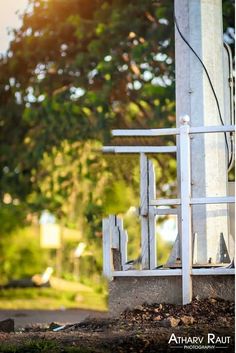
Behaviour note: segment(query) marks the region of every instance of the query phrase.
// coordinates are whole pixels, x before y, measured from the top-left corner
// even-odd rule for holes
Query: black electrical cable
[[[180,30],[175,14],[174,16],[174,21],[179,34],[182,39],[199,60],[206,74],[211,88],[215,99],[219,115],[221,123],[224,127],[224,121],[223,121],[221,112],[218,99],[214,88],[209,74],[207,69],[205,65],[199,56],[196,52],[188,42],[185,38]],[[224,133],[225,138],[225,142],[227,150],[228,160],[228,167],[229,165],[229,148],[226,133]]]
[[[231,149],[230,147],[231,151],[231,154],[228,166],[230,169],[229,168],[229,172],[231,168],[230,167],[232,163],[234,156],[234,143],[233,134],[231,131],[230,136],[230,143]]]
[[[224,47],[226,51],[227,54],[229,67],[228,66],[229,74],[230,96],[230,124],[233,125],[234,125],[234,115],[233,96],[233,78],[230,74],[232,71],[231,62],[232,64],[232,56],[231,51],[229,46],[225,41],[224,43]],[[229,136],[230,142],[230,146],[231,154],[229,162],[228,171],[230,171],[234,157],[234,143],[233,132],[230,132]]]

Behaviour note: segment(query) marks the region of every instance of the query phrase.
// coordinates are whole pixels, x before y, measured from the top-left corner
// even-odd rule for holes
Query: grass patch
[[[4,289],[0,290],[0,309],[45,309],[52,310],[64,308],[79,308],[97,310],[107,310],[107,303],[106,294],[97,292],[88,287],[87,291],[84,287],[82,291],[72,290],[65,290],[53,288],[18,288],[14,289]]]
[[[57,343],[53,341],[41,340],[30,340],[22,344],[7,344],[5,343],[1,344],[1,353],[41,353],[39,352],[46,353],[55,353],[60,352],[60,348],[58,344]]]
[[[63,352],[64,353],[95,353],[94,349],[92,349],[84,347],[64,347]]]
[[[51,340],[43,340],[39,339],[41,340],[29,340],[26,342],[19,344],[11,344],[5,343],[1,344],[1,353],[56,353],[94,353],[94,350],[84,347],[69,347],[71,346],[65,347],[66,346],[62,347],[56,342]]]

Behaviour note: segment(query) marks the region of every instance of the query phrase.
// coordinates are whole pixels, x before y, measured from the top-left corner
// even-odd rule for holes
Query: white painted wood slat
[[[119,250],[120,244],[119,235],[119,231],[117,226],[116,225],[116,216],[112,215],[109,215],[109,221],[111,236],[111,240],[112,240],[111,244],[111,248]]]
[[[149,210],[148,211],[148,220],[149,224],[148,225],[149,247],[150,265],[150,269],[155,269],[157,265],[157,257],[156,230],[156,220],[155,207],[153,206],[148,205]],[[148,160],[148,202],[156,197],[156,186],[155,173],[154,166],[152,162],[153,161]]]
[[[212,133],[227,132],[234,132],[235,130],[235,126],[231,125],[220,125],[216,126],[210,126],[194,127],[190,127],[190,134],[208,133]]]
[[[101,150],[105,153],[175,153],[176,151],[176,146],[104,146]]]
[[[102,222],[103,243],[103,275],[109,279],[111,279],[112,275],[111,274],[112,271],[111,266],[112,257],[111,250],[111,242],[110,223],[109,218],[105,218]]]
[[[113,271],[112,274],[113,277],[140,277],[159,276],[181,276],[182,274],[182,270],[180,269],[168,269],[164,270],[158,269],[157,270],[153,269],[154,270],[137,270],[117,271]],[[221,268],[212,268],[208,269],[204,268],[200,269],[192,269],[191,274],[196,276],[203,275],[235,275],[235,269]]]
[[[120,248],[121,255],[121,261],[122,269],[124,270],[126,266],[127,260],[127,250],[128,238],[128,234],[126,230],[121,230],[120,237],[121,235],[121,250]]]
[[[154,213],[157,215],[178,215],[179,213],[179,212],[178,208],[164,208],[166,209],[162,208],[163,209],[159,208],[154,208]]]
[[[141,247],[142,265],[142,269],[149,269],[150,264],[149,259],[149,250],[148,227],[148,160],[145,154],[141,152],[140,159],[140,205],[141,227]]]
[[[180,205],[181,202],[180,199],[159,199],[155,200],[155,199],[150,201],[150,205],[155,206],[167,206],[176,205]]]
[[[226,275],[235,275],[235,269],[231,268],[200,268],[198,269],[192,269],[192,275]]]
[[[118,137],[139,137],[152,136],[160,136],[175,135],[179,133],[179,129],[177,128],[168,128],[166,129],[135,129],[123,130],[112,130],[112,135]]]
[[[199,204],[217,204],[234,203],[235,201],[235,197],[233,196],[226,196],[222,197],[213,197],[195,198],[191,198],[190,203],[194,205]]]
[[[182,253],[182,301],[184,305],[192,301],[192,280],[191,276],[192,258],[192,242],[191,219],[191,208],[190,204],[191,190],[190,160],[190,147],[189,126],[188,124],[184,124],[180,126],[180,149],[181,169],[180,173],[181,181],[181,224],[182,244],[181,243]]]
[[[113,277],[131,277],[135,276],[138,277],[157,276],[181,276],[182,272],[182,270],[180,269],[170,269],[172,270],[166,269],[156,270],[152,269],[154,270],[137,270],[117,271],[113,271],[112,274]]]
[[[177,135],[180,133],[178,128],[168,128],[166,129],[140,129],[116,130],[112,130],[112,135],[115,137],[145,137],[160,136]],[[235,126],[233,125],[219,125],[215,126],[206,126],[194,127],[190,127],[190,134],[208,133],[229,132],[235,132]]]

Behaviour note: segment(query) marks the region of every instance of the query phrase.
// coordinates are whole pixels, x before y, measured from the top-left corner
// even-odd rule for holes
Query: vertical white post
[[[197,233],[194,233],[193,236],[193,262],[192,260],[193,264],[197,264],[198,262],[198,246],[197,248],[198,241],[197,237],[198,237]]]
[[[182,242],[181,246],[182,250],[182,297],[183,305],[191,302],[192,298],[192,281],[191,277],[192,259],[192,240],[191,217],[191,208],[190,204],[191,190],[191,184],[190,161],[190,144],[189,127],[188,123],[189,119],[187,116],[182,118],[180,129],[180,149],[181,169],[180,173],[181,179],[181,224]]]
[[[111,238],[110,225],[109,218],[105,218],[102,222],[103,242],[103,275],[109,279],[111,278],[111,264],[112,260],[111,247]]]
[[[149,259],[149,248],[148,225],[148,161],[146,155],[142,152],[140,155],[140,205],[141,227],[141,243],[142,265],[142,269],[149,269],[150,264]]]
[[[154,167],[152,161],[148,160],[148,206],[149,210],[148,214],[149,240],[150,265],[150,269],[155,269],[157,265],[157,260],[156,241],[156,221],[155,208],[154,206],[150,206],[150,201],[156,199],[156,191],[155,172]]]
[[[119,249],[120,244],[119,237],[119,233],[118,229],[116,225],[116,216],[112,215],[109,215],[109,222],[110,226],[111,238],[112,243],[111,244],[111,248],[115,249]]]
[[[127,231],[124,230],[123,221],[123,219],[116,217],[116,227],[119,233],[119,248],[121,260],[121,266],[122,270],[125,270],[125,266],[127,262],[127,248],[128,236]]]
[[[121,250],[120,248],[121,254],[121,262],[122,270],[125,270],[125,266],[127,262],[127,250],[128,236],[127,231],[123,230],[122,230],[120,235],[121,237]]]
[[[118,217],[116,217],[116,227],[118,231],[118,236],[119,246],[118,248],[121,253],[121,234],[123,230],[123,219],[122,219]]]

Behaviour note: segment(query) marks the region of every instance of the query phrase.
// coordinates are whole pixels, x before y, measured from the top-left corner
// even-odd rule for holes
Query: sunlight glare
[[[14,28],[19,28],[20,24],[21,24],[21,20],[16,12],[22,13],[27,8],[28,0],[0,0],[1,9],[0,14],[0,53],[5,53],[9,46],[9,42],[12,36],[8,35],[8,30]]]

